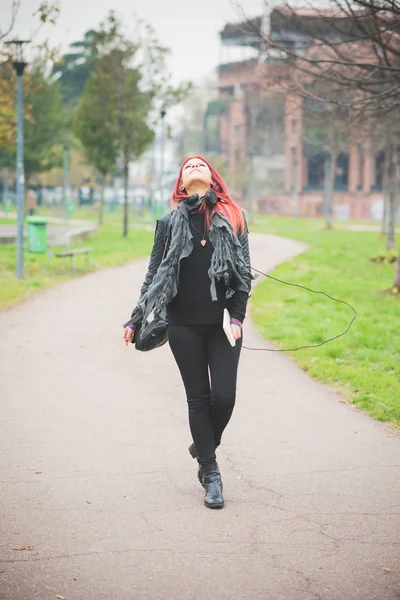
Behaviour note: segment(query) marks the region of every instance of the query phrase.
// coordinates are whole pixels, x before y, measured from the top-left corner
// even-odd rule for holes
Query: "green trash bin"
[[[47,223],[46,218],[38,216],[31,216],[26,219],[27,225],[27,232],[28,248],[29,252],[38,253],[43,253],[47,252]]]

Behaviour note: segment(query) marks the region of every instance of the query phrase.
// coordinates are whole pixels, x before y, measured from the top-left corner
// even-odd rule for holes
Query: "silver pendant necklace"
[[[190,217],[190,221],[192,226],[194,230],[202,236],[200,243],[204,248],[205,244],[206,246],[207,240],[205,239],[206,231],[204,226],[204,230],[203,234],[195,227],[191,218]]]

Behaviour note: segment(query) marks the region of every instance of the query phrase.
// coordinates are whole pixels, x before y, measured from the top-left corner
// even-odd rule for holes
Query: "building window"
[[[292,133],[297,133],[298,124],[298,120],[297,119],[293,119],[292,122]]]
[[[237,164],[239,161],[240,163],[241,158],[241,154],[240,150],[236,150],[235,152],[235,156]]]
[[[241,130],[241,126],[239,125],[235,125],[235,136],[238,137],[240,136]]]

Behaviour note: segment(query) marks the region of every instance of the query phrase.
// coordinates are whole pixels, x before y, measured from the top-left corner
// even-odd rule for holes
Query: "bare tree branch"
[[[16,18],[21,4],[21,0],[12,0],[11,11],[11,17],[10,24],[8,28],[5,32],[0,32],[0,41],[8,36],[11,32],[15,24]]]

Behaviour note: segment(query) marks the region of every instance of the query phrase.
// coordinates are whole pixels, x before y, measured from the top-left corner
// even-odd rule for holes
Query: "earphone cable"
[[[336,302],[344,304],[350,307],[354,313],[354,314],[348,326],[345,331],[318,344],[305,345],[295,348],[271,349],[267,348],[253,348],[242,345],[242,348],[249,350],[256,351],[285,352],[292,352],[307,348],[314,348],[319,347],[327,343],[343,336],[349,331],[358,314],[354,307],[346,301],[337,299],[322,291],[316,291],[303,285],[284,281],[280,279],[262,272],[251,266],[252,270],[271,279],[287,285],[301,288],[316,294],[321,294]]]

